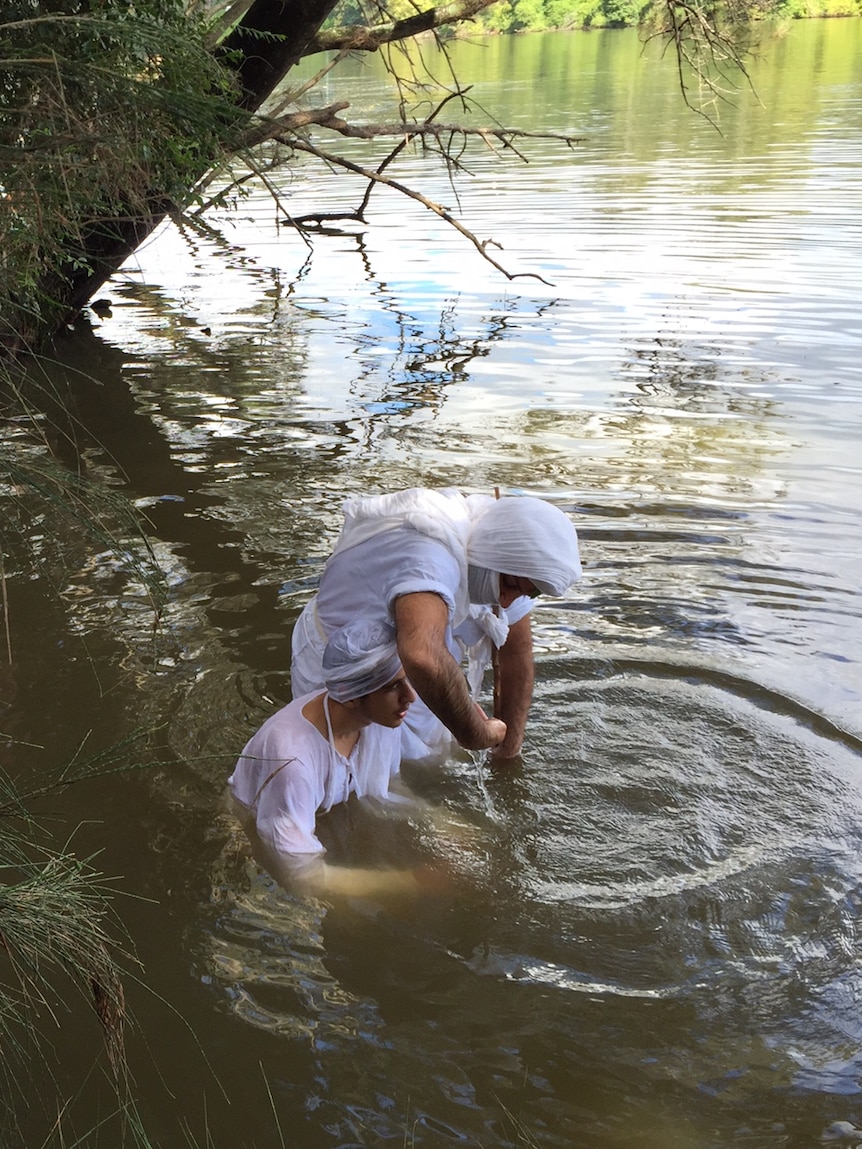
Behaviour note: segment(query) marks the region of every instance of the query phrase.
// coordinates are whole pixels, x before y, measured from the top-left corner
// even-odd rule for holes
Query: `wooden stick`
[[[497,645],[492,641],[493,696],[493,716],[499,719],[500,687],[500,678],[499,653]],[[499,601],[493,608],[495,616],[499,617],[500,613]],[[495,499],[499,500],[500,496],[500,490],[498,486],[494,486]]]

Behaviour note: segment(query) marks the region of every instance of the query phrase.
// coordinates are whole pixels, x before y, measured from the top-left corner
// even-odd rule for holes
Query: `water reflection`
[[[859,425],[858,22],[824,22],[791,33],[774,58],[757,64],[765,109],[746,102],[727,110],[723,138],[677,115],[673,83],[639,63],[637,40],[604,36],[500,38],[475,51],[504,119],[548,112],[564,131],[586,124],[591,140],[564,165],[551,153],[504,177],[482,159],[463,201],[485,234],[505,233],[514,259],[544,268],[558,287],[505,291],[447,235],[381,204],[377,230],[317,236],[311,253],[253,196],[230,225],[228,240],[166,231],[111,288],[112,312],[69,335],[48,380],[76,409],[54,449],[127,491],[145,512],[172,591],[163,629],[153,638],[141,590],[123,569],[75,536],[66,542],[68,612],[37,582],[9,579],[17,693],[7,699],[3,730],[46,749],[5,748],[14,773],[67,759],[91,729],[102,744],[134,726],[165,724],[157,771],[63,799],[84,840],[147,901],[122,907],[156,989],[188,1016],[230,1101],[223,1099],[187,1033],[165,1008],[146,1040],[157,1043],[158,1074],[144,1057],[142,1080],[166,1077],[178,1096],[152,1106],[166,1145],[205,1094],[209,1126],[234,1143],[274,1143],[273,1109],[302,1146],[509,1144],[810,1149],[836,1121],[862,1126],[858,953],[860,913]],[[406,908],[364,901],[332,906],[286,893],[253,862],[218,815],[224,780],[248,734],[289,697],[289,633],[338,531],[344,495],[417,484],[540,492],[574,516],[582,538],[586,578],[568,601],[537,606],[538,694],[523,769],[498,773],[466,755],[408,782],[470,832],[464,839],[434,837],[413,823],[380,835],[332,826],[332,853],[385,866],[446,859],[460,879],[450,895]],[[342,190],[298,168],[292,192],[325,208]],[[52,531],[31,523],[46,574],[56,572]],[[556,85],[553,101],[517,64],[520,52]]]

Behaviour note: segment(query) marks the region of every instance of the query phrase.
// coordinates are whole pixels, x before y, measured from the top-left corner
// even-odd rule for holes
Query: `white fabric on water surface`
[[[399,773],[401,752],[399,731],[373,723],[363,729],[349,757],[340,754],[302,714],[303,707],[318,694],[319,690],[296,698],[265,721],[244,747],[228,783],[233,797],[254,816],[258,836],[279,854],[320,854],[326,850],[314,832],[316,816],[352,795],[388,800],[390,781]]]
[[[385,686],[396,678],[402,670],[396,646],[394,627],[385,622],[360,618],[352,621],[333,633],[327,643],[322,656],[322,676],[328,694],[337,701],[344,702],[364,696]]]

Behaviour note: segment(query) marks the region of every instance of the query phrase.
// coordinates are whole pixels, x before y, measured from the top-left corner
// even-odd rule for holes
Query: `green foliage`
[[[507,0],[503,3],[497,4],[479,14],[475,21],[487,32],[509,32],[596,27],[616,27],[637,25],[641,21],[648,6],[648,0]]]
[[[90,1027],[95,1051],[101,1042],[114,1107],[102,1118],[104,1140],[95,1129],[81,1136],[71,1128],[70,1110],[75,1097],[43,1097],[49,1131],[40,1146],[67,1149],[72,1145],[110,1144],[153,1149],[139,1114],[126,1061],[124,1034],[127,1018],[123,981],[138,964],[113,908],[114,886],[93,866],[93,859],[76,857],[68,841],[58,850],[31,811],[35,803],[74,784],[142,767],[134,758],[150,732],[136,731],[120,743],[87,756],[81,752],[25,793],[0,769],[0,1082],[0,1146],[18,1147],[23,1143],[17,1109],[23,1099],[26,1105],[34,1076],[45,1077],[48,1089],[59,1088],[53,1069],[54,1050],[47,1038],[51,1024]],[[70,1067],[84,1081],[93,1068],[85,1060]]]
[[[513,3],[509,0],[499,0],[494,5],[480,13],[476,20],[483,30],[490,32],[504,32],[510,30],[514,22]]]
[[[112,935],[116,926],[111,909],[109,888],[89,860],[76,858],[69,850],[57,851],[39,841],[41,834],[22,797],[7,777],[0,773],[0,1038],[4,1054],[0,1060],[0,1145],[21,1145],[16,1113],[19,1091],[17,1074],[32,1069],[35,1057],[45,1062],[48,1053],[39,1046],[37,1018],[69,1015],[77,997],[103,1035],[110,1076],[115,1086],[119,1113],[135,1111],[128,1092],[123,1041],[125,1010],[119,963],[124,958]],[[126,1122],[139,1146],[147,1141],[136,1136],[134,1125]]]
[[[611,27],[656,26],[668,12],[668,5],[647,0],[503,0],[475,16],[473,23],[488,33],[507,33],[523,31]],[[734,0],[721,6],[705,3],[686,10],[697,14],[697,18],[730,28],[735,28],[753,21],[862,15],[862,0],[746,0],[742,3]],[[679,15],[684,19],[683,8]]]
[[[498,0],[494,4],[472,17],[467,28],[467,34],[474,34],[477,28],[485,33],[506,33],[570,28],[631,26],[639,24],[651,0]],[[388,19],[410,15],[416,10],[409,0],[397,0],[386,4],[385,13],[379,5],[368,0],[342,0],[327,22],[326,27],[344,26],[356,23],[373,24]],[[833,2],[856,3],[862,0],[811,0],[811,2]]]
[[[845,17],[862,15],[862,0],[778,0],[773,14],[777,19],[798,19],[832,17]]]
[[[357,25],[374,25],[407,18],[416,14],[419,9],[413,0],[387,0],[385,5],[374,0],[340,0],[323,25],[327,29],[335,27]]]
[[[125,0],[6,0],[0,25],[0,311],[9,327],[22,326],[21,315],[43,318],[53,302],[45,282],[65,279],[86,268],[93,232],[109,236],[123,219],[146,219],[155,201],[182,200],[198,175],[212,162],[233,123],[227,80],[203,45],[205,24],[189,16],[181,0],[144,0],[134,7]]]
[[[546,18],[544,0],[517,0],[513,5],[513,30],[539,30],[545,26]]]

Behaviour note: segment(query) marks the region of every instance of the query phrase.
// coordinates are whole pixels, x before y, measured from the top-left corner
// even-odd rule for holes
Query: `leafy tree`
[[[512,30],[539,30],[547,25],[544,0],[517,0],[513,7],[514,21]]]

